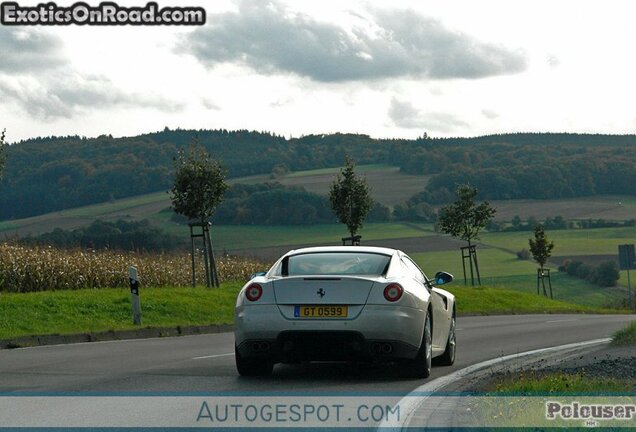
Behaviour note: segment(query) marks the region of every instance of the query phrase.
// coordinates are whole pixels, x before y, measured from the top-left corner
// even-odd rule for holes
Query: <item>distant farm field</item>
[[[105,221],[150,219],[158,225],[171,231],[185,232],[185,229],[175,229],[173,222],[161,212],[171,206],[169,194],[164,191],[55,212],[33,217],[0,223],[0,233],[7,237],[16,236],[37,235],[58,228],[70,230],[88,225],[97,218]],[[413,195],[424,190],[428,182],[428,176],[416,176],[400,173],[399,168],[386,165],[362,165],[357,167],[358,173],[367,178],[373,198],[384,205],[391,206],[407,200]],[[262,175],[231,179],[229,183],[243,183],[252,184],[276,181],[288,186],[301,186],[311,192],[326,195],[335,175],[340,172],[340,168],[328,168],[328,169],[294,172],[280,178],[273,179],[268,175]]]
[[[310,244],[341,244],[341,238],[350,236],[345,226],[340,224],[321,224],[309,226],[214,226],[212,233],[216,248],[224,248],[230,250],[277,246]],[[432,226],[423,224],[383,223],[367,223],[360,232],[364,241],[403,238],[421,237],[433,235]]]
[[[0,234],[7,238],[18,236],[37,235],[58,228],[70,230],[85,226],[97,219],[109,221],[150,219],[157,226],[179,235],[188,231],[170,220],[170,200],[167,192],[163,191],[118,200],[60,211],[29,218],[0,222]],[[541,219],[561,215],[567,220],[578,219],[592,219],[621,220],[636,219],[636,197],[622,196],[602,196],[584,198],[557,200],[520,200],[491,202],[497,209],[496,219],[509,222],[517,214],[524,220],[531,216]],[[374,200],[391,207],[424,190],[429,180],[429,176],[417,176],[401,173],[398,167],[379,164],[358,166],[356,170],[368,180]],[[241,183],[252,184],[276,181],[288,186],[302,186],[308,191],[326,195],[335,176],[341,171],[339,167],[295,172],[273,179],[268,174],[231,179],[229,183]],[[224,248],[232,249],[255,246],[249,239],[240,238],[228,240],[220,226],[219,240]],[[285,227],[267,227],[274,234],[265,238],[284,238],[271,246],[288,243],[285,233],[290,230],[295,232],[293,236],[306,234],[303,230]],[[308,227],[308,239],[302,243],[319,241],[310,235],[312,230],[323,231],[332,237],[331,228],[318,228]],[[589,250],[581,253],[607,253],[596,251],[597,245],[589,243]],[[227,227],[227,234],[239,233],[242,228]],[[403,234],[397,233],[395,235],[387,234],[384,238],[400,238]],[[367,233],[367,238],[375,238],[373,234]],[[259,237],[251,237],[261,243]]]
[[[625,221],[624,220],[636,219],[636,197],[628,196],[596,196],[572,199],[550,200],[526,200],[494,201],[490,203],[497,209],[496,220],[505,221],[511,221],[515,216],[519,216],[524,220],[532,216],[541,221],[548,217],[561,216],[567,220],[585,220],[589,219],[596,220],[600,219]]]
[[[360,165],[356,167],[356,172],[367,180],[373,199],[384,205],[391,207],[399,203],[407,201],[410,197],[426,189],[430,176],[418,176],[401,173],[399,167],[379,164],[373,165]],[[268,175],[253,176],[236,179],[235,182],[251,184],[262,183],[270,181],[275,181],[287,186],[303,186],[307,191],[323,195],[327,195],[336,175],[341,172],[341,168],[326,168],[322,169],[294,172],[281,177],[272,178]]]
[[[556,244],[550,264],[554,270],[554,290],[555,298],[575,303],[597,307],[619,304],[627,295],[624,287],[603,289],[593,286],[585,281],[556,273],[556,266],[565,259],[579,259],[592,264],[616,258],[618,244],[636,243],[636,227],[578,230],[549,230],[548,235]],[[188,227],[171,220],[170,201],[166,191],[149,194],[72,209],[24,219],[0,222],[0,234],[8,238],[51,231],[56,228],[73,229],[85,226],[97,219],[109,221],[148,219],[155,225],[181,239],[182,250],[187,250],[189,235]],[[261,226],[213,225],[212,238],[218,255],[225,253],[257,257],[266,262],[271,262],[290,249],[321,244],[340,244],[340,239],[349,235],[341,223],[306,226]],[[412,254],[429,276],[442,269],[452,272],[461,284],[462,269],[459,248],[463,243],[434,232],[432,224],[391,222],[393,223],[366,223],[360,232],[364,244],[397,248]],[[486,232],[481,235],[478,256],[483,283],[489,286],[536,294],[536,263],[517,259],[515,252],[528,248],[528,240],[533,234],[529,232]],[[518,215],[524,220],[532,216],[540,220],[549,216],[563,216],[566,220],[585,219],[627,220],[636,218],[636,197],[606,196],[560,200],[532,200],[496,201],[492,203],[497,209],[497,219],[507,221]],[[424,190],[429,178],[423,176],[413,176],[400,173],[398,168],[386,165],[358,165],[358,171],[366,177],[375,200],[390,206],[406,200],[414,194]],[[301,186],[310,191],[325,195],[339,168],[316,170],[290,173],[274,180],[267,175],[246,177],[230,180],[237,183],[260,183],[275,180],[290,186]],[[620,285],[626,286],[626,274],[622,271]],[[636,285],[636,271],[631,278]]]
[[[37,235],[58,228],[70,230],[88,225],[97,219],[108,221],[114,221],[119,219],[130,220],[139,220],[148,218],[171,205],[166,192],[158,192],[152,194],[142,195],[110,202],[75,208],[33,217],[4,222],[0,223],[0,233],[7,237],[16,236]]]
[[[552,252],[553,256],[566,255],[580,255],[617,254],[618,245],[628,243],[634,243],[636,239],[636,227],[622,227],[618,228],[579,229],[565,230],[552,230],[547,233],[550,240],[554,241],[556,246]],[[485,233],[481,235],[481,241],[489,245],[507,249],[515,252],[528,247],[528,239],[532,236],[532,232]]]

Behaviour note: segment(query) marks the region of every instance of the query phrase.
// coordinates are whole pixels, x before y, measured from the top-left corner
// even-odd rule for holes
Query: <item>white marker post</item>
[[[129,268],[129,279],[131,295],[131,301],[133,316],[133,323],[136,325],[141,325],[141,312],[139,292],[139,282],[137,269],[134,265]]]

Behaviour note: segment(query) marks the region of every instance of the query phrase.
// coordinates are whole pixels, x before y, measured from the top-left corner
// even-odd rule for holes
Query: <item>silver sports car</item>
[[[235,355],[238,372],[242,375],[266,375],[272,373],[274,363],[293,363],[303,361],[371,361],[400,362],[405,366],[400,368],[410,376],[424,378],[429,376],[433,357],[441,364],[453,365],[456,349],[455,326],[456,309],[454,295],[434,286],[451,282],[453,277],[449,273],[439,272],[431,281],[404,252],[387,248],[352,246],[333,246],[308,248],[290,251],[278,260],[267,273],[256,274],[239,292],[235,309]]]

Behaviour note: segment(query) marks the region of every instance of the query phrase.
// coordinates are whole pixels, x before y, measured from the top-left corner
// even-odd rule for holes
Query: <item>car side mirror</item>
[[[256,277],[260,276],[264,276],[268,273],[263,271],[262,271],[260,272],[256,272],[250,275],[248,280],[251,280],[255,278]]]
[[[443,272],[437,272],[435,276],[435,285],[442,285],[447,284],[453,281],[453,275],[449,273],[445,272],[441,271]]]

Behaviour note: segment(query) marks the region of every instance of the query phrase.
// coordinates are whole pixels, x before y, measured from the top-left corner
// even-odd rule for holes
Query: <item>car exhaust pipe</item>
[[[263,353],[269,352],[270,348],[270,346],[268,342],[262,341],[264,342],[254,342],[252,345],[252,351],[256,353],[264,352]]]
[[[390,354],[393,350],[392,344],[386,343],[382,345],[382,353],[385,354]]]

